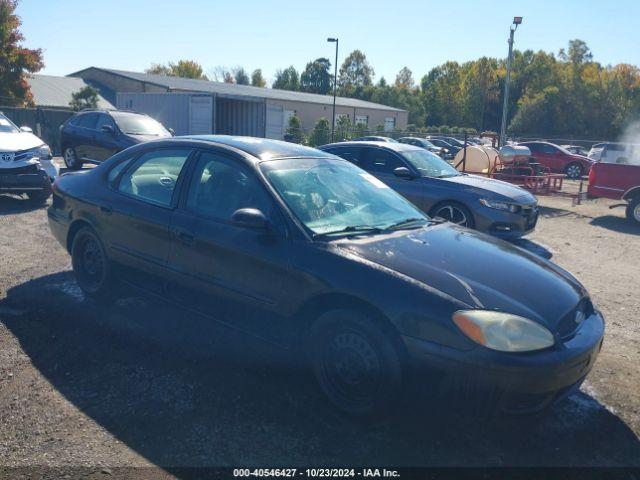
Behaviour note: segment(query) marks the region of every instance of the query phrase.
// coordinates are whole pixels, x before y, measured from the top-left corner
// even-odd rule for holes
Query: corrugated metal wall
[[[131,110],[147,114],[160,122],[167,128],[172,128],[176,135],[186,135],[190,134],[189,128],[190,114],[190,93],[128,93],[118,93],[116,99],[116,105],[118,109],[127,110]]]
[[[261,101],[247,101],[235,99],[225,98],[218,96],[216,99],[216,133],[221,134],[253,136],[258,137],[264,137],[265,133],[265,103]]]

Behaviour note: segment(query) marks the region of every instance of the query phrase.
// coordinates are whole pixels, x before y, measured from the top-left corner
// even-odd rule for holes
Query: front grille
[[[25,166],[13,168],[0,168],[0,174],[14,175],[27,174],[34,174],[38,173],[38,166],[39,165],[35,164]]]
[[[592,303],[588,297],[584,297],[578,304],[578,305],[562,318],[558,325],[558,333],[563,340],[571,338],[575,334],[576,330],[580,327],[580,323],[576,323],[576,316],[578,312],[582,312],[584,316],[583,319],[588,317],[594,313],[594,308]]]
[[[15,162],[27,160],[35,156],[33,153],[29,154],[30,150],[24,150],[20,151],[16,151],[15,154],[14,160]]]

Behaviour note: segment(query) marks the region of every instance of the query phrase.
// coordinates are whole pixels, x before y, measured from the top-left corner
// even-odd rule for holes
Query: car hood
[[[524,189],[503,181],[481,176],[467,174],[441,179],[450,182],[466,186],[472,191],[481,195],[487,192],[505,197],[522,203],[529,204],[536,203],[536,197]]]
[[[27,132],[12,133],[2,132],[0,135],[0,151],[5,152],[12,152],[31,149],[32,148],[38,147],[44,144],[44,142],[34,134]]]
[[[387,268],[446,294],[474,308],[509,312],[534,320],[553,331],[563,317],[571,311],[587,293],[578,281],[563,269],[529,252],[503,241],[478,232],[447,224],[434,224],[420,229],[398,231],[384,235],[352,237],[337,241],[338,249]]]

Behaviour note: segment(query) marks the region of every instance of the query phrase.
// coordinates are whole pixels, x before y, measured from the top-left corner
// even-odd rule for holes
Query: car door
[[[273,199],[254,171],[243,165],[241,161],[221,152],[204,151],[199,154],[180,205],[173,218],[172,227],[173,242],[169,258],[169,265],[174,274],[180,299],[242,329],[270,339],[282,337],[282,320],[278,314],[285,299],[285,291],[292,291],[293,285],[289,285],[288,263],[289,240],[282,216]],[[265,230],[243,226],[231,220],[234,212],[244,208],[258,209],[269,219],[270,227]]]
[[[99,206],[104,237],[111,257],[138,283],[150,290],[162,292],[167,275],[167,264],[171,240],[169,228],[176,200],[175,195],[182,181],[184,168],[192,150],[188,148],[173,148],[154,149],[143,153],[128,164],[115,182],[116,197],[114,201]]]
[[[420,208],[424,208],[424,185],[415,169],[397,153],[389,150],[377,147],[364,147],[361,152],[359,166],[379,179]],[[405,178],[397,176],[394,172],[395,168],[404,167],[414,174],[416,178]]]
[[[119,145],[117,139],[118,131],[114,122],[110,115],[103,113],[99,113],[92,149],[93,159],[100,162],[105,160],[114,154],[119,150]]]
[[[95,130],[98,118],[98,114],[94,112],[84,114],[80,117],[76,131],[74,146],[76,154],[78,157],[84,160],[92,160],[93,143],[95,138]]]

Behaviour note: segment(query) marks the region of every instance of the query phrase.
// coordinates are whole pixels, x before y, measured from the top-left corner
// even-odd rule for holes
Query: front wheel
[[[68,147],[64,149],[63,156],[65,164],[69,170],[78,170],[82,168],[83,163],[78,157],[73,147]]]
[[[567,177],[571,179],[578,179],[582,177],[584,173],[584,170],[582,166],[578,163],[571,163],[566,167],[565,172]]]
[[[73,270],[78,284],[82,291],[88,296],[97,300],[106,300],[110,298],[114,291],[114,285],[113,276],[110,263],[105,253],[104,247],[98,236],[92,228],[88,227],[83,227],[76,234],[73,240],[71,252]]]
[[[469,228],[474,228],[475,225],[473,217],[470,211],[464,206],[455,202],[445,202],[436,206],[430,213],[430,217],[439,217],[452,223]]]
[[[362,418],[369,418],[385,416],[393,409],[402,389],[404,370],[399,349],[377,323],[358,311],[346,310],[334,310],[321,315],[313,325],[311,333],[311,351],[313,371],[321,388],[332,404],[347,414]]]
[[[626,216],[629,222],[638,226],[640,226],[640,196],[635,196],[637,197],[631,199],[628,204],[626,210]]]

